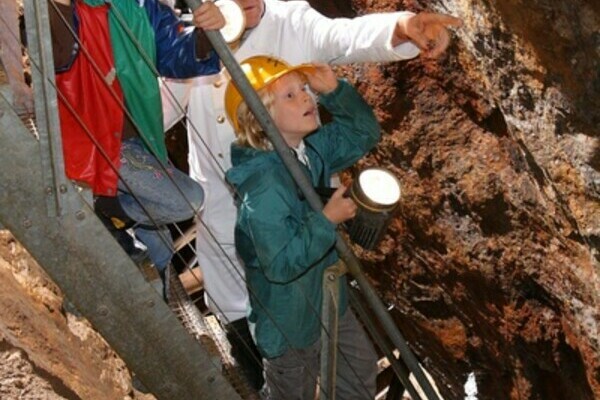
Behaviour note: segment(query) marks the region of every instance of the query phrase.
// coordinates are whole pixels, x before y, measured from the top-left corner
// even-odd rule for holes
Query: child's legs
[[[203,189],[187,175],[171,166],[166,166],[166,172],[155,158],[144,148],[141,139],[129,139],[122,142],[121,153],[120,179],[118,184],[119,192],[119,201],[125,213],[138,224],[135,230],[137,238],[147,246],[150,258],[160,271],[164,269],[170,260],[173,252],[172,238],[166,224],[183,221],[191,218],[203,203],[204,195]]]
[[[276,358],[263,360],[267,392],[266,399],[271,400],[314,400],[319,369],[320,339],[316,343],[306,348],[286,351],[282,356]]]
[[[159,229],[147,229],[139,227],[134,228],[136,238],[146,246],[148,256],[159,272],[163,272],[171,260],[174,250],[172,237],[170,231],[166,226],[163,226]]]
[[[202,187],[188,176],[170,165],[165,165],[166,171],[155,158],[144,147],[140,139],[129,139],[122,142],[121,153],[120,179],[118,187],[119,191],[119,200],[123,209],[129,217],[140,224],[149,225],[161,225],[183,221],[192,218],[203,204],[204,194]]]
[[[349,306],[344,315],[339,319],[339,337],[338,341],[340,354],[338,353],[336,394],[339,399],[349,400],[358,399],[362,400],[367,399],[374,399],[376,392],[377,360],[377,355],[369,338],[351,310]]]

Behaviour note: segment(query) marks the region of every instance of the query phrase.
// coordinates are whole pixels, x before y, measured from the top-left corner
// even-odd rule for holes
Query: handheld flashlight
[[[373,250],[380,240],[399,206],[401,194],[400,183],[391,172],[382,168],[371,168],[361,171],[351,186],[345,194],[345,197],[350,197],[358,205],[356,216],[345,223],[346,228],[351,240],[367,250]],[[316,187],[315,190],[325,204],[337,188]]]
[[[349,195],[354,200],[358,207],[356,215],[353,219],[346,222],[347,230],[351,240],[367,250],[373,250],[385,232],[399,205],[401,194],[400,183],[391,172],[382,168],[371,168],[361,171],[351,186]]]

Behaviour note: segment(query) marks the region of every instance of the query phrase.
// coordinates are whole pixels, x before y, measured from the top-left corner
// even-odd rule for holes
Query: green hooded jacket
[[[236,247],[244,262],[251,306],[249,318],[258,347],[265,358],[279,357],[289,348],[304,348],[315,342],[320,336],[320,320],[322,297],[322,280],[324,270],[339,259],[335,250],[336,228],[321,212],[314,212],[301,195],[299,189],[276,152],[233,145],[231,153],[233,167],[227,173],[227,178],[236,188],[240,197],[235,234]],[[341,81],[334,92],[320,96],[320,103],[333,115],[333,121],[323,126],[304,140],[311,170],[305,168],[314,186],[329,186],[331,175],[352,165],[376,144],[380,135],[380,127],[370,107],[350,84]],[[345,311],[347,303],[344,278],[339,301],[341,316]]]

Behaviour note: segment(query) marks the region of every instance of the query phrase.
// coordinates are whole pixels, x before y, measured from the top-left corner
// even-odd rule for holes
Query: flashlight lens
[[[364,194],[372,201],[381,205],[391,205],[397,202],[400,197],[400,187],[398,182],[395,177],[388,172],[378,169],[369,169],[362,172],[359,176],[359,185]]]

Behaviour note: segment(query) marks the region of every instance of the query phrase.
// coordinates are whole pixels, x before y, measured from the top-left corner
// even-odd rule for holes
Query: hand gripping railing
[[[246,77],[220,33],[216,31],[206,31],[207,36],[245,101],[264,130],[266,134],[310,205],[315,210],[320,212],[323,208],[323,204],[297,159],[288,151],[288,147],[263,104]],[[358,284],[367,302],[379,320],[392,342],[398,349],[402,358],[417,380],[429,400],[439,400],[438,396],[426,377],[413,353],[380,299],[362,271],[360,262],[352,252],[349,246],[338,233],[336,243],[336,248],[340,257],[346,264],[350,272]],[[199,0],[184,0],[193,11],[203,3]]]

